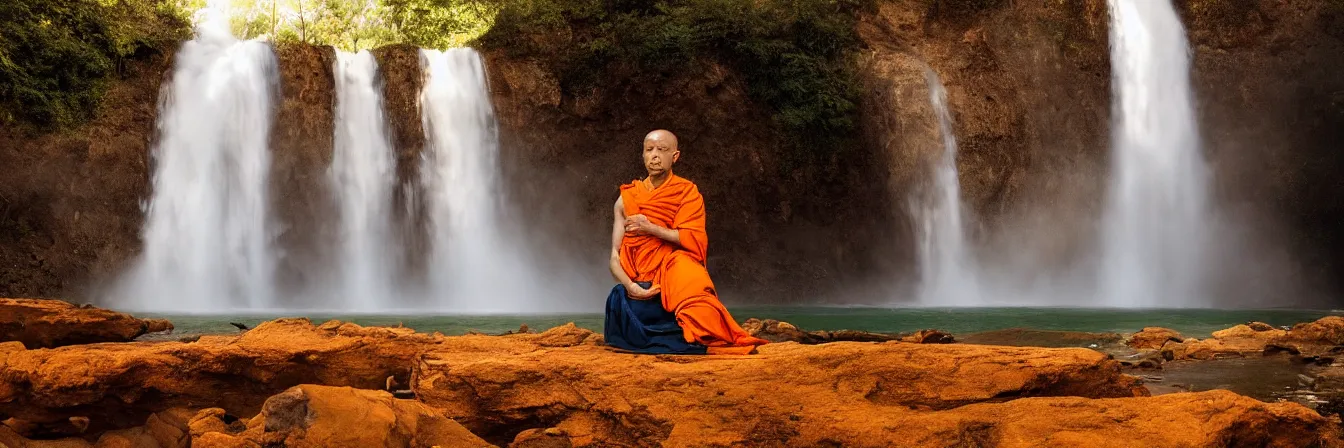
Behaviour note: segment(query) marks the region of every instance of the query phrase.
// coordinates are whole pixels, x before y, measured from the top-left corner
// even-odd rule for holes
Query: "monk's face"
[[[644,140],[643,160],[646,168],[650,176],[655,176],[663,174],[669,171],[678,159],[680,154],[674,139],[658,135],[652,135]]]

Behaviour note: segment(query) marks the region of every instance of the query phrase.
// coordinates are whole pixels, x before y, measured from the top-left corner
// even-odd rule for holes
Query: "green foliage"
[[[598,84],[624,79],[653,82],[679,72],[701,70],[707,61],[717,61],[742,73],[753,99],[771,108],[776,125],[791,134],[799,149],[808,148],[807,154],[817,155],[854,127],[859,92],[850,57],[860,44],[854,30],[857,10],[869,5],[853,0],[502,0],[493,26],[479,41],[481,45],[547,61],[568,93],[580,92]]]
[[[147,50],[151,51],[171,45],[187,33],[181,12],[148,0],[4,0],[0,5],[0,124],[7,125],[23,122],[45,129],[61,128],[77,124],[91,117],[106,88],[107,78],[116,72],[123,62]]]
[[[387,42],[406,43],[425,48],[443,49],[463,46],[485,32],[493,22],[494,10],[488,5],[473,1],[433,0],[382,0],[379,7],[379,18],[388,31]]]
[[[860,44],[854,30],[857,10],[872,5],[866,0],[233,0],[231,16],[235,36],[333,46],[351,52],[400,42],[428,48],[456,47],[475,41],[480,45],[546,61],[569,94],[621,80],[655,83],[682,72],[705,69],[711,62],[727,66],[743,76],[751,98],[773,111],[773,120],[807,154],[816,155],[854,128],[858,91],[850,57]],[[207,0],[5,0],[0,7],[0,56],[0,103],[7,121],[22,118],[42,126],[66,126],[88,119],[105,89],[105,80],[122,61],[146,49],[163,48],[190,35],[186,12],[203,8]],[[1000,0],[955,0],[965,2]]]
[[[444,48],[459,47],[483,33],[491,24],[493,9],[483,4],[469,0],[233,0],[231,14],[233,34],[243,39],[259,38],[279,42],[291,42],[315,45],[329,45],[344,51],[360,51],[398,43],[407,43],[426,48]],[[181,9],[198,10],[205,6],[205,0],[174,0]]]

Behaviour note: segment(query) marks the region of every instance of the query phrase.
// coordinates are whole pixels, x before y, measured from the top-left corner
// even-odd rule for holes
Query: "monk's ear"
[[[675,163],[679,161],[680,150],[675,150],[673,156],[673,163]]]

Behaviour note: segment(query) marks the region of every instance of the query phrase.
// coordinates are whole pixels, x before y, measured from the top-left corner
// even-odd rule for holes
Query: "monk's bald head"
[[[659,129],[646,134],[645,138],[645,142],[647,145],[650,141],[663,142],[669,145],[673,149],[679,149],[677,137],[672,133],[670,131]]]
[[[667,130],[659,129],[646,134],[643,146],[643,157],[645,166],[651,177],[657,177],[671,172],[672,166],[679,158],[679,150],[676,136]]]

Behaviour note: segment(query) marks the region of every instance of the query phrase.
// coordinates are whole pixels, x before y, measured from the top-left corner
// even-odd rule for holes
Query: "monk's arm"
[[[678,246],[681,246],[680,232],[675,229],[671,229],[660,226],[649,221],[645,215],[633,215],[626,222],[632,221],[639,233],[655,236],[660,239]]]
[[[660,293],[660,286],[655,284],[646,289],[633,281],[627,274],[621,264],[620,257],[620,249],[625,232],[627,222],[625,216],[623,199],[617,199],[614,208],[614,218],[612,240],[612,248],[609,263],[609,269],[615,280],[625,287],[630,298],[641,300],[650,298]]]
[[[678,246],[681,247],[680,232],[674,229],[665,228],[651,223],[646,232],[658,238]]]
[[[616,281],[629,288],[633,283],[621,265],[619,252],[624,232],[624,225],[623,198],[618,198],[614,207],[614,218],[612,238],[612,243],[610,255],[609,266],[610,271]]]

